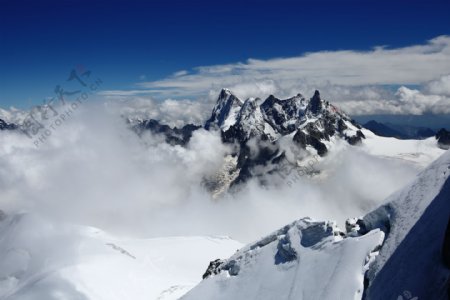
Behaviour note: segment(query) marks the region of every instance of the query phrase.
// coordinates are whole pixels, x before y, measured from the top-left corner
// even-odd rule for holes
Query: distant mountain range
[[[404,125],[388,123],[383,123],[372,120],[362,126],[370,130],[376,134],[380,136],[389,137],[394,137],[400,139],[422,139],[430,137],[435,136],[436,132],[430,128],[424,127],[419,127],[408,125]]]
[[[301,152],[313,155],[324,156],[339,141],[344,141],[353,146],[361,144],[366,137],[363,131],[363,127],[338,108],[329,102],[322,99],[319,91],[315,91],[314,95],[309,99],[300,94],[287,99],[279,99],[272,95],[264,100],[257,98],[249,98],[244,101],[240,99],[228,89],[223,89],[219,95],[210,117],[203,125],[196,125],[188,124],[181,128],[172,128],[155,120],[128,120],[134,130],[139,134],[148,130],[155,134],[163,134],[168,144],[185,146],[192,136],[193,132],[201,128],[220,131],[223,143],[235,145],[235,152],[226,159],[227,163],[220,175],[216,178],[206,180],[206,185],[214,194],[227,189],[254,177],[263,178],[265,174],[282,171],[286,166],[297,167],[297,162],[288,160],[285,151],[280,145],[283,141],[293,142],[295,152]],[[423,139],[436,135],[434,131],[428,128],[405,125],[384,124],[374,121],[370,121],[363,126],[380,137],[394,137],[400,139]],[[444,149],[448,146],[445,132],[441,132],[442,137],[439,146]]]
[[[203,126],[187,125],[181,128],[171,128],[154,120],[129,121],[135,131],[141,134],[147,129],[156,134],[164,134],[167,142],[176,145],[184,145],[188,142],[194,131],[202,127],[207,130],[217,130],[221,132],[222,142],[236,146],[236,150],[228,159],[230,165],[226,167],[228,173],[225,185],[233,186],[250,178],[276,171],[286,164],[296,164],[286,160],[285,151],[280,148],[280,141],[286,139],[294,144],[297,151],[305,151],[309,153],[324,156],[338,139],[344,141],[351,145],[358,145],[365,137],[361,130],[361,126],[337,107],[322,99],[318,90],[309,99],[300,94],[287,99],[279,99],[272,95],[264,100],[257,98],[249,98],[243,101],[227,89],[222,89],[210,117]],[[209,185],[215,188],[222,185],[213,180]],[[256,147],[258,151],[251,149]]]

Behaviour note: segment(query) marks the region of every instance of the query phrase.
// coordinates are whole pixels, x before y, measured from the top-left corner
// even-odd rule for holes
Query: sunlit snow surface
[[[200,187],[202,175],[215,169],[220,170],[226,150],[214,133],[199,130],[186,149],[161,143],[154,137],[145,141],[154,146],[143,147],[135,134],[126,128],[120,118],[112,117],[102,111],[85,106],[69,121],[55,131],[39,149],[35,149],[32,140],[12,132],[2,132],[0,139],[0,208],[8,212],[8,216],[0,222],[0,299],[173,299],[182,295],[199,282],[210,260],[229,257],[243,245],[227,238],[189,237],[189,233],[197,235],[226,234],[246,242],[258,239],[261,235],[301,217],[312,216],[316,219],[356,217],[381,204],[386,195],[409,179],[445,151],[438,148],[433,138],[420,141],[378,137],[363,129],[366,138],[360,147],[353,147],[345,143],[337,144],[323,160],[324,177],[310,178],[305,176],[291,187],[283,181],[281,188],[263,189],[259,186],[252,186],[232,200],[212,201]],[[326,241],[321,249],[299,249],[305,257],[314,252],[331,266],[342,266],[342,262],[355,267],[348,272],[349,295],[360,294],[366,257],[378,243],[380,233],[375,232],[366,237]],[[275,266],[272,260],[260,264],[276,273],[285,267],[289,273],[293,263]],[[311,277],[322,276],[318,267],[305,268]],[[259,255],[271,257],[274,248],[268,245]],[[343,250],[356,244],[365,245],[355,253]],[[130,239],[130,233],[142,236],[163,237],[150,239]],[[113,235],[83,225],[87,224],[109,229]],[[313,280],[309,283],[311,290],[317,283],[325,290],[324,281]],[[80,226],[63,225],[65,219]],[[22,209],[34,214],[19,214]],[[397,167],[406,165],[415,171]],[[335,269],[327,269],[333,278]],[[280,273],[279,280],[289,277]],[[178,238],[168,237],[173,235],[187,236]],[[301,292],[294,288],[291,295]],[[125,232],[121,238],[116,231]],[[328,166],[336,172],[328,172]]]
[[[245,247],[227,261],[232,263],[234,270],[223,270],[218,274],[203,281],[182,299],[186,300],[207,299],[234,299],[238,300],[251,299],[265,300],[282,299],[310,300],[315,299],[360,299],[363,292],[363,277],[370,261],[371,254],[383,242],[384,233],[376,229],[361,237],[351,237],[343,239],[339,236],[334,235],[329,224],[325,223],[314,222],[308,219],[302,219],[252,245]]]
[[[52,224],[39,217],[29,214],[6,216],[0,223],[0,299],[83,299],[116,300],[131,299],[176,299],[198,283],[209,261],[219,257],[226,258],[243,245],[226,237],[172,237],[145,239],[132,239],[115,237],[95,228]]]
[[[450,151],[446,151],[441,157],[420,173],[414,181],[387,199],[388,203],[375,210],[364,217],[364,228],[371,231],[363,235],[350,235],[343,238],[333,233],[328,222],[317,223],[307,219],[299,220],[244,248],[224,262],[218,270],[185,295],[182,299],[297,299],[361,299],[364,290],[367,299],[402,299],[404,294],[415,296],[414,299],[447,299],[450,271],[443,263],[441,249],[444,242],[450,209]],[[368,270],[365,289],[364,287],[364,273]],[[388,236],[382,245],[385,230]]]

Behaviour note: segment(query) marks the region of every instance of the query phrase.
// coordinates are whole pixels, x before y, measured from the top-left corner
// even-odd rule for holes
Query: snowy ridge
[[[346,226],[347,234],[340,232],[332,222],[315,222],[308,218],[297,221],[240,250],[227,260],[217,260],[211,263],[201,283],[181,299],[376,299],[401,299],[406,294],[417,299],[447,299],[450,285],[450,234],[449,230],[450,226],[450,151],[448,151],[417,176],[416,180],[387,199],[388,203],[361,218],[347,220]]]
[[[208,129],[212,127],[217,127],[223,130],[227,130],[229,127],[235,123],[240,110],[243,104],[241,100],[231,93],[231,91],[227,89],[223,89],[220,94],[218,98],[217,102],[212,112],[211,118],[206,122],[205,127]]]
[[[311,99],[307,99],[301,94],[283,100],[271,95],[263,101],[258,98],[250,98],[242,102],[227,89],[223,89],[220,94],[211,116],[205,125],[205,129],[218,128],[223,132],[225,141],[232,142],[246,143],[252,137],[264,140],[275,141],[281,137],[288,135],[298,130],[307,135],[312,134],[319,142],[327,140],[337,132],[351,144],[355,144],[361,140],[362,134],[356,135],[361,127],[354,122],[344,113],[327,101],[322,100],[320,94],[317,90]],[[349,141],[352,137],[355,141]]]
[[[351,237],[343,238],[333,223],[313,221],[307,217],[288,225],[257,242],[243,248],[227,260],[208,270],[211,275],[191,291],[186,294],[182,299],[308,299],[354,299],[361,298],[363,291],[363,281],[364,273],[372,260],[372,253],[382,244],[384,233],[377,229],[361,237]]]
[[[402,292],[397,289],[400,287],[411,292],[420,299],[445,299],[450,285],[450,265],[444,266],[442,256],[450,253],[442,253],[442,248],[445,239],[450,239],[445,233],[450,220],[450,152],[449,150],[418,175],[417,179],[408,186],[388,198],[388,203],[364,217],[363,222],[367,230],[376,227],[382,228],[388,233],[387,238],[373,266],[368,273],[369,286],[366,299],[386,299]]]

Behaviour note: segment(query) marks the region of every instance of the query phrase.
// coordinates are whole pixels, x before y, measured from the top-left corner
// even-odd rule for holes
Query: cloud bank
[[[158,99],[176,98],[191,99],[201,98],[203,102],[208,101],[212,105],[221,88],[229,88],[241,98],[256,97],[264,98],[271,94],[281,97],[290,97],[300,92],[308,97],[312,95],[315,89],[320,89],[323,96],[328,100],[340,106],[352,115],[371,114],[402,114],[449,113],[450,109],[450,36],[440,36],[430,40],[423,44],[400,48],[376,47],[369,51],[357,51],[349,50],[312,52],[296,57],[271,59],[267,60],[252,59],[242,62],[221,65],[201,66],[189,71],[183,70],[161,80],[137,83],[138,89],[127,91],[105,91],[101,95],[112,98],[134,98],[146,94],[147,99],[151,97]],[[194,111],[186,111],[194,116],[199,116],[203,107],[196,106]],[[182,108],[184,103],[179,103]]]
[[[227,235],[244,242],[250,241],[299,217],[308,216],[319,219],[338,220],[341,224],[348,216],[358,216],[380,204],[386,196],[413,178],[418,170],[411,165],[371,156],[359,149],[342,144],[317,167],[327,171],[321,179],[304,176],[291,186],[277,174],[267,177],[268,185],[262,186],[255,181],[251,181],[235,194],[214,200],[204,187],[203,178],[211,175],[220,169],[224,155],[230,152],[230,148],[221,142],[219,133],[200,130],[195,133],[187,147],[173,146],[163,143],[161,137],[149,135],[139,138],[119,116],[120,110],[98,103],[85,103],[64,126],[59,127],[38,149],[26,135],[3,131],[0,135],[0,208],[8,213],[20,211],[33,211],[57,223],[64,222],[95,226],[113,232],[130,236]]]

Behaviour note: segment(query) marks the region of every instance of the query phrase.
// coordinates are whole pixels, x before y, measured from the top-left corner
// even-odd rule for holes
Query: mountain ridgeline
[[[300,94],[287,99],[279,99],[272,95],[264,100],[257,98],[249,98],[243,101],[227,89],[222,89],[210,117],[202,127],[206,130],[219,130],[224,143],[236,145],[234,156],[235,165],[230,168],[234,174],[231,185],[243,182],[250,178],[258,175],[255,169],[259,169],[260,175],[277,169],[280,162],[286,162],[285,151],[281,149],[279,142],[283,139],[290,139],[299,151],[305,150],[311,154],[326,155],[334,140],[341,139],[352,145],[358,145],[365,137],[361,130],[361,126],[354,121],[337,107],[322,99],[318,90],[309,99]],[[167,142],[173,145],[184,145],[188,143],[193,132],[201,127],[188,124],[181,128],[171,128],[154,120],[139,121],[134,127],[138,133],[148,130],[156,134],[164,134]],[[258,151],[254,151],[255,146]]]

